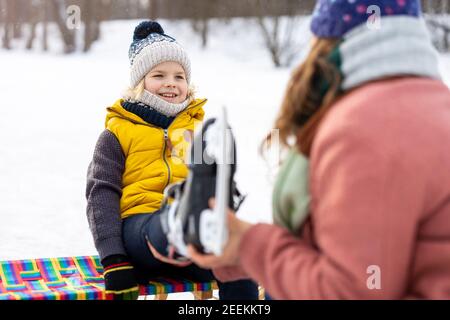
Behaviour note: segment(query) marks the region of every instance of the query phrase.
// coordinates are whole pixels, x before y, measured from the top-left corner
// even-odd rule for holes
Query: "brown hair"
[[[319,124],[334,102],[338,98],[341,80],[341,76],[338,68],[328,59],[331,53],[339,41],[338,39],[329,39],[321,38],[316,40],[308,56],[304,62],[294,70],[288,83],[283,101],[277,118],[274,127],[279,130],[280,141],[284,147],[289,147],[288,139],[293,136],[296,137],[296,147],[305,155],[309,157],[313,140]],[[261,152],[267,151],[271,143],[271,134],[269,133],[264,140],[261,146]]]

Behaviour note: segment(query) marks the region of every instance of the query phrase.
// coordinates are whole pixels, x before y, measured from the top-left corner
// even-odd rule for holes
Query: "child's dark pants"
[[[210,270],[203,269],[193,264],[186,267],[178,267],[162,262],[154,257],[147,246],[146,236],[158,252],[166,252],[168,243],[160,222],[160,213],[156,212],[149,214],[139,214],[131,216],[123,220],[123,238],[126,250],[132,262],[136,269],[139,282],[145,283],[147,279],[160,276],[177,277],[182,277],[194,281],[207,281],[216,280],[213,274]],[[258,300],[258,288],[257,284],[250,280],[239,280],[237,281],[222,283],[217,280],[219,291],[219,298],[222,300]]]

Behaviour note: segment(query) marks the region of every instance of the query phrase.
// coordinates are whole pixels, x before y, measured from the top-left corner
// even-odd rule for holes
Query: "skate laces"
[[[204,139],[208,142],[205,147],[205,151],[207,155],[211,157],[216,165],[227,164],[234,165],[234,147],[228,149],[223,143],[220,130],[216,129],[220,124],[216,121],[210,125],[210,128],[204,134]],[[225,137],[225,144],[231,146],[234,140],[231,132],[231,128],[227,126]],[[227,149],[231,151],[228,155],[225,151]]]
[[[237,212],[242,204],[245,200],[247,195],[242,194],[238,188],[237,189],[236,182],[234,181],[232,181],[232,202],[233,208],[230,208],[235,212]]]
[[[195,134],[188,156],[190,172],[183,182],[170,185],[166,187],[161,207],[161,222],[169,243],[166,254],[171,259],[180,261],[189,257],[187,246],[192,245],[202,252],[220,255],[228,238],[227,215],[228,208],[237,212],[246,197],[237,188],[234,179],[236,167],[236,146],[232,130],[227,121],[226,112],[224,107],[221,117],[206,121],[200,133]],[[208,205],[211,198],[215,198],[215,204],[213,208]]]
[[[185,180],[182,180],[184,181],[174,183],[167,186],[164,190],[163,199],[161,203],[160,208],[161,209],[168,204],[170,198],[176,199],[180,199],[182,194],[182,190],[184,189]]]
[[[177,236],[180,231],[181,225],[178,225],[179,221],[176,220],[178,203],[182,196],[186,184],[186,180],[170,184],[165,188],[162,202],[160,208],[161,213],[161,217],[160,221],[162,226],[163,231],[165,234],[169,243],[167,247],[167,251],[165,254],[159,253],[166,258],[180,262],[185,262],[189,260],[185,255],[181,254],[177,251],[176,247],[172,242],[176,241]],[[170,199],[174,200],[170,205],[169,203]]]

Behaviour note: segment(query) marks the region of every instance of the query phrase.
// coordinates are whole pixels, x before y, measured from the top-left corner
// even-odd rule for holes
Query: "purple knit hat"
[[[318,0],[312,17],[311,28],[312,32],[318,37],[326,38],[330,37],[335,38],[340,38],[347,32],[357,26],[367,22],[370,16],[374,15],[374,11],[367,12],[371,6],[378,6],[380,16],[405,15],[418,17],[421,13],[421,9],[420,0]]]

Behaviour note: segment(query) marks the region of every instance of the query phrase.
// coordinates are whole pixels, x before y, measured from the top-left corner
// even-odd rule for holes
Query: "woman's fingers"
[[[153,256],[157,259],[165,263],[166,263],[179,267],[185,267],[193,263],[191,262],[193,261],[180,261],[173,259],[168,258],[162,255],[155,249],[151,243],[147,240],[147,244]]]
[[[214,268],[219,265],[221,265],[221,261],[220,257],[215,256],[215,255],[199,253],[194,246],[190,245],[187,246],[188,253],[192,261],[193,261],[198,265],[203,268],[205,268],[209,269]]]
[[[215,206],[215,198],[210,198],[208,202],[210,208],[213,209]]]
[[[235,214],[232,210],[228,210],[227,216],[228,224],[228,240],[224,248],[222,255],[218,256],[210,254],[205,254],[198,252],[194,246],[190,245],[188,247],[188,254],[191,260],[201,267],[210,269],[219,267],[235,265],[237,264],[239,259],[238,254],[238,246],[240,242],[240,237],[241,225],[242,221],[237,218]],[[214,208],[215,202],[214,198],[209,199],[209,204],[211,208]]]
[[[225,246],[223,254],[220,256],[209,254],[203,254],[197,251],[197,249],[192,245],[188,245],[188,254],[191,260],[201,267],[209,269],[226,266],[233,265],[237,264],[238,258],[238,253],[236,244],[239,244],[240,239],[239,236],[240,236],[239,231],[241,230],[240,225],[241,221],[236,217],[235,212],[228,208],[227,218],[228,222],[229,235],[227,244]],[[214,209],[215,205],[215,198],[210,198],[208,203],[211,209]]]

